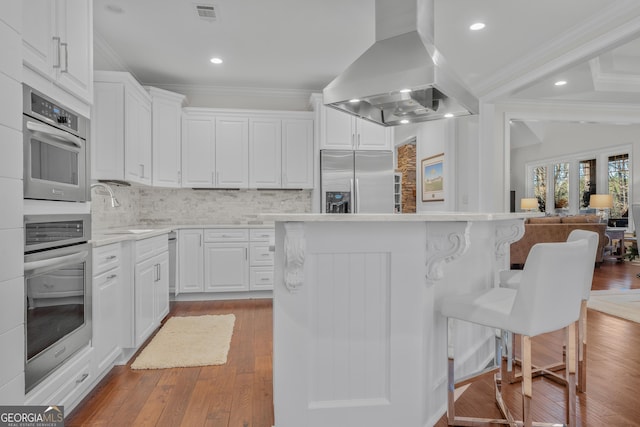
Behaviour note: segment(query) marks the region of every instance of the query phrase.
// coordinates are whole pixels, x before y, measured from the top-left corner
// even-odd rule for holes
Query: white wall
[[[423,123],[416,128],[417,144],[416,167],[418,184],[416,198],[416,212],[453,211],[479,211],[478,176],[480,169],[478,157],[478,116],[470,116],[452,119],[432,121]],[[444,201],[422,202],[422,185],[421,160],[441,153],[444,153],[443,173],[444,177]]]
[[[24,246],[23,229],[22,112],[22,76],[21,35],[22,15],[21,2],[6,2],[0,10],[0,58],[0,91],[3,101],[0,107],[0,175],[0,199],[3,205],[0,211],[0,285],[0,340],[3,344],[3,350],[0,356],[0,403],[7,405],[23,404],[24,398],[24,301],[23,250]]]

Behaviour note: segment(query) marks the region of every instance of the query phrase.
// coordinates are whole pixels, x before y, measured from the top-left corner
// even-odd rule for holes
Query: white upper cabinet
[[[248,133],[248,119],[241,117],[216,117],[215,142],[215,159],[216,187],[223,188],[248,188],[248,148],[249,144]]]
[[[182,187],[280,189],[284,188],[307,189],[313,188],[314,128],[313,114],[308,112],[221,110],[223,109],[185,108],[183,112],[182,128]]]
[[[325,107],[320,100],[316,100],[315,105],[316,110],[319,110],[320,122],[320,149],[370,150],[391,150],[393,146],[393,133],[392,128],[379,125],[329,107]]]
[[[151,98],[128,72],[95,71],[95,97],[92,116],[92,179],[114,179],[150,185],[152,169],[151,162]]]
[[[186,99],[183,95],[152,87],[146,87],[152,99],[152,185],[158,187],[180,187],[181,183],[181,126],[182,106]]]
[[[184,114],[182,121],[182,187],[201,188],[209,188],[214,187],[215,181],[215,117],[204,114]]]
[[[84,0],[22,0],[23,14],[22,36],[23,40],[23,62],[28,68],[70,92],[90,104],[92,97],[91,77],[92,71],[93,27],[92,2]]]
[[[314,155],[313,132],[313,120],[309,119],[283,119],[282,124],[282,188],[290,188],[309,189],[313,188],[313,161]]]
[[[282,142],[281,119],[259,118],[251,118],[249,121],[249,186],[252,188],[281,188],[282,184]]]

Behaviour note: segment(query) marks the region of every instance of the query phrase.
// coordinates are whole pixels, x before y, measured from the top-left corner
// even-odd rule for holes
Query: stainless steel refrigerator
[[[394,213],[394,178],[393,155],[392,151],[360,151],[338,150],[322,150],[320,159],[321,173],[321,205],[323,213]]]

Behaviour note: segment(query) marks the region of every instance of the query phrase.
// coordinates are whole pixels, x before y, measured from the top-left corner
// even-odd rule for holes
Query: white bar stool
[[[569,391],[566,406],[566,416],[569,426],[575,426],[576,414],[576,365],[576,323],[580,316],[587,263],[591,263],[588,241],[583,239],[576,242],[540,243],[533,246],[527,258],[518,289],[496,287],[482,291],[444,297],[440,306],[441,314],[447,318],[448,384],[448,403],[447,416],[449,425],[474,426],[496,423],[531,426],[533,422],[530,409],[532,390],[531,339],[538,335],[564,329],[567,355],[566,359],[565,380]],[[496,400],[504,416],[502,420],[483,418],[460,417],[455,415],[454,392],[455,388],[453,343],[454,319],[461,320],[521,335],[523,416],[521,421],[516,421],[504,403],[499,382],[502,377],[502,363],[499,377],[495,376]],[[535,423],[535,425],[555,425],[551,423]]]
[[[587,303],[589,299],[592,285],[595,262],[599,240],[598,233],[586,230],[577,229],[572,231],[567,238],[567,242],[575,241],[585,239],[588,241],[589,249],[589,259],[593,262],[586,266],[584,287],[578,329],[578,342],[577,389],[580,392],[586,392],[587,378],[586,379],[587,327]],[[500,286],[515,289],[519,288],[522,275],[522,270],[506,270],[500,272]],[[565,363],[562,362],[557,364],[543,367],[533,367],[533,376],[544,375],[551,379],[562,382],[563,378],[559,377],[555,372],[565,368]],[[512,375],[512,364],[517,361],[512,359],[512,337],[509,337],[507,341],[509,344],[507,348],[508,366],[507,380],[512,382],[519,378]]]

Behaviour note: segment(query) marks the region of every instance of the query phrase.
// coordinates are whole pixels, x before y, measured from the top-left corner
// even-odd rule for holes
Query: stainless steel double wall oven
[[[25,388],[27,393],[76,352],[90,344],[92,335],[91,304],[91,221],[88,203],[90,196],[89,174],[88,119],[24,84],[23,91],[24,186],[25,211],[24,224],[25,340]],[[32,199],[29,205],[37,204],[37,212],[26,211],[27,199]]]

